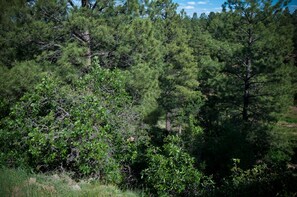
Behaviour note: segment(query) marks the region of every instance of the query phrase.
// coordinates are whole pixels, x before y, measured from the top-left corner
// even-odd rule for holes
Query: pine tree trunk
[[[88,0],[82,0],[81,3],[82,7],[87,7],[88,3],[89,3]]]
[[[247,121],[248,119],[248,111],[250,95],[249,90],[250,92],[250,84],[251,68],[251,61],[252,60],[248,59],[246,65],[246,75],[244,83],[244,93],[243,104],[243,108],[242,117],[244,121]]]
[[[179,126],[178,129],[179,127],[178,132],[180,136],[182,132],[182,126],[180,124]]]
[[[84,32],[84,39],[86,42],[87,47],[86,58],[85,68],[87,72],[90,69],[91,63],[92,52],[91,51],[91,43],[89,30],[88,30]]]
[[[244,89],[243,104],[243,108],[242,117],[244,121],[248,121],[248,110],[250,102],[250,84],[252,69],[252,56],[251,49],[253,42],[252,34],[252,30],[250,28],[248,31],[248,50],[247,59],[245,63],[245,67],[246,74],[245,72]]]
[[[170,118],[170,114],[168,111],[166,114],[166,129],[169,133],[171,130],[171,125]]]
[[[86,43],[87,49],[86,56],[85,54],[86,58],[85,69],[84,67],[85,72],[88,72],[90,68],[91,64],[91,59],[92,55],[91,48],[91,43],[90,34],[89,30],[86,30],[83,34],[83,38]],[[82,7],[84,7],[88,8],[89,6],[89,0],[83,0],[81,1]]]

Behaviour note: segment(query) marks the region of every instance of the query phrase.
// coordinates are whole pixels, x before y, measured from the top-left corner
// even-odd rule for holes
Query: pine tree
[[[282,106],[280,103],[290,95],[287,79],[290,71],[288,70],[285,57],[291,53],[292,47],[292,25],[284,25],[278,21],[281,13],[281,6],[287,2],[281,0],[273,7],[270,1],[231,1],[226,4],[230,8],[229,17],[233,20],[232,25],[237,30],[226,38],[232,42],[239,45],[233,56],[227,63],[226,70],[230,76],[230,80],[229,84],[235,92],[231,95],[236,105],[241,106],[235,110],[239,112],[233,111],[236,117],[240,111],[241,119],[245,122],[249,122],[270,121],[271,113],[278,112]],[[276,88],[280,91],[272,91],[272,87]],[[278,97],[282,95],[282,100]]]
[[[199,108],[199,106],[202,102],[202,97],[200,92],[198,89],[199,84],[197,80],[198,76],[198,69],[193,55],[192,54],[192,50],[188,45],[190,37],[186,34],[188,33],[182,24],[182,19],[175,11],[177,5],[169,1],[157,1],[152,3],[153,11],[149,9],[151,18],[159,28],[159,33],[163,32],[162,41],[164,47],[164,57],[163,61],[164,63],[163,72],[160,78],[161,95],[159,101],[161,108],[164,110],[166,122],[166,131],[172,131],[174,126],[180,132],[182,131],[185,120],[192,113]]]
[[[293,28],[290,23],[284,23],[282,7],[287,2],[281,1],[274,5],[269,1],[248,1],[228,1],[225,5],[225,11],[214,15],[208,18],[207,29],[215,40],[214,48],[209,51],[211,57],[202,71],[202,79],[208,81],[201,84],[202,92],[206,94],[206,101],[201,111],[202,123],[205,128],[206,147],[204,157],[207,161],[211,172],[217,171],[221,174],[227,171],[231,158],[240,158],[242,166],[247,167],[253,165],[256,160],[263,158],[270,146],[271,129],[279,114],[292,103],[292,65],[289,58],[292,51],[292,38]],[[215,159],[220,159],[220,164],[216,165]]]

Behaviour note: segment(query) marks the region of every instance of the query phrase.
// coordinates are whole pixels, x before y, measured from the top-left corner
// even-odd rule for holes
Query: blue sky
[[[175,2],[179,4],[178,12],[179,11],[182,9],[184,9],[190,17],[191,16],[192,16],[194,12],[197,12],[199,17],[201,13],[205,13],[207,14],[211,12],[217,12],[221,11],[221,6],[224,2],[224,0],[172,0]],[[292,0],[290,4],[289,3],[289,8],[291,11],[297,9],[297,0]]]

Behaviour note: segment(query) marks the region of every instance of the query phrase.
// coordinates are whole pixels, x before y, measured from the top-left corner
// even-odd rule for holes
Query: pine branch
[[[74,9],[74,2],[73,4],[72,0],[68,0],[68,2]]]
[[[73,36],[80,41],[84,43],[88,43],[87,42],[83,37],[83,36],[78,33],[74,31],[73,32]]]
[[[96,8],[97,4],[98,1],[96,1],[93,6],[92,9],[93,10]]]

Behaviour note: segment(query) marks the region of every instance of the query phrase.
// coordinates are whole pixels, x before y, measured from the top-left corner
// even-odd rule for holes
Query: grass
[[[297,123],[297,107],[290,107],[286,114],[285,113],[281,119],[281,122],[285,122],[295,124],[293,123]]]
[[[279,152],[283,152],[289,156],[291,161],[287,164],[295,169],[297,169],[297,108],[295,105],[294,107],[290,107],[288,111],[282,117],[276,126],[275,125],[273,136],[274,134],[274,140],[273,145],[276,149],[277,150],[283,150]],[[282,156],[281,154],[277,156]]]
[[[141,195],[135,192],[129,191],[122,191],[115,186],[111,185],[103,185],[97,182],[90,182],[82,180],[80,182],[76,182],[69,177],[68,175],[64,174],[44,175],[46,174],[33,174],[21,169],[16,169],[0,168],[0,196],[27,197],[38,197],[42,196],[57,197],[89,197],[87,196],[94,197],[136,197]]]
[[[289,138],[294,141],[297,141],[297,107],[293,107],[289,108],[288,112],[283,116],[279,122],[277,127],[284,132],[283,133],[283,134],[288,135]]]

